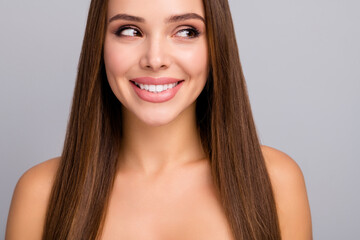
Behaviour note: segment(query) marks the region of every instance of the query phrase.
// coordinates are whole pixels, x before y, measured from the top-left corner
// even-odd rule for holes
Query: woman
[[[241,68],[228,4],[226,0],[112,0],[106,1],[92,0],[80,60],[72,108],[62,156],[33,167],[21,177],[15,190],[8,220],[6,239],[226,239],[311,239],[311,224],[309,207],[302,173],[293,160],[283,153],[268,147],[261,147],[257,137]]]

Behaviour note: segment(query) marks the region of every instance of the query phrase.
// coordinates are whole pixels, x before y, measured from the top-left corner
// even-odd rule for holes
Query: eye
[[[195,28],[190,27],[190,28],[183,29],[177,32],[175,35],[180,37],[183,38],[195,38],[199,36],[200,34],[200,32]]]
[[[118,37],[141,37],[142,35],[140,31],[136,28],[131,26],[123,26],[119,28],[115,33]]]

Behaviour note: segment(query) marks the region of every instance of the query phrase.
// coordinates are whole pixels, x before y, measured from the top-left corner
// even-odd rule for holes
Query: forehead
[[[109,0],[108,7],[108,17],[112,17],[112,16],[120,13],[124,13],[133,15],[140,16],[146,19],[163,18],[176,14],[192,13],[196,13],[205,18],[204,8],[202,0]]]

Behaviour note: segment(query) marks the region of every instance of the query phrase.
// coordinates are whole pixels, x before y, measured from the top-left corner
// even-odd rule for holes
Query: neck
[[[150,175],[161,173],[167,170],[189,163],[201,160],[205,158],[205,154],[202,148],[201,141],[196,122],[195,105],[194,103],[174,120],[166,125],[156,126],[150,126],[142,122],[132,114],[124,109],[123,113],[123,135],[120,154],[119,165],[120,170],[140,172],[141,174]]]

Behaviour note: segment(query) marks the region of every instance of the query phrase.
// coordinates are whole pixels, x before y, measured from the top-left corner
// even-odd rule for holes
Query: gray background
[[[240,52],[256,122],[262,143],[280,149],[295,159],[302,169],[305,176],[312,213],[314,239],[360,239],[360,220],[359,159],[356,147],[359,151],[360,121],[359,95],[360,87],[360,2],[356,0],[257,0],[230,0]],[[14,0],[0,0],[0,118],[0,191],[0,236],[4,236],[6,220],[13,190],[18,179],[22,173],[32,166],[53,157],[60,155],[72,96],[78,59],[85,26],[89,0],[38,1]]]

